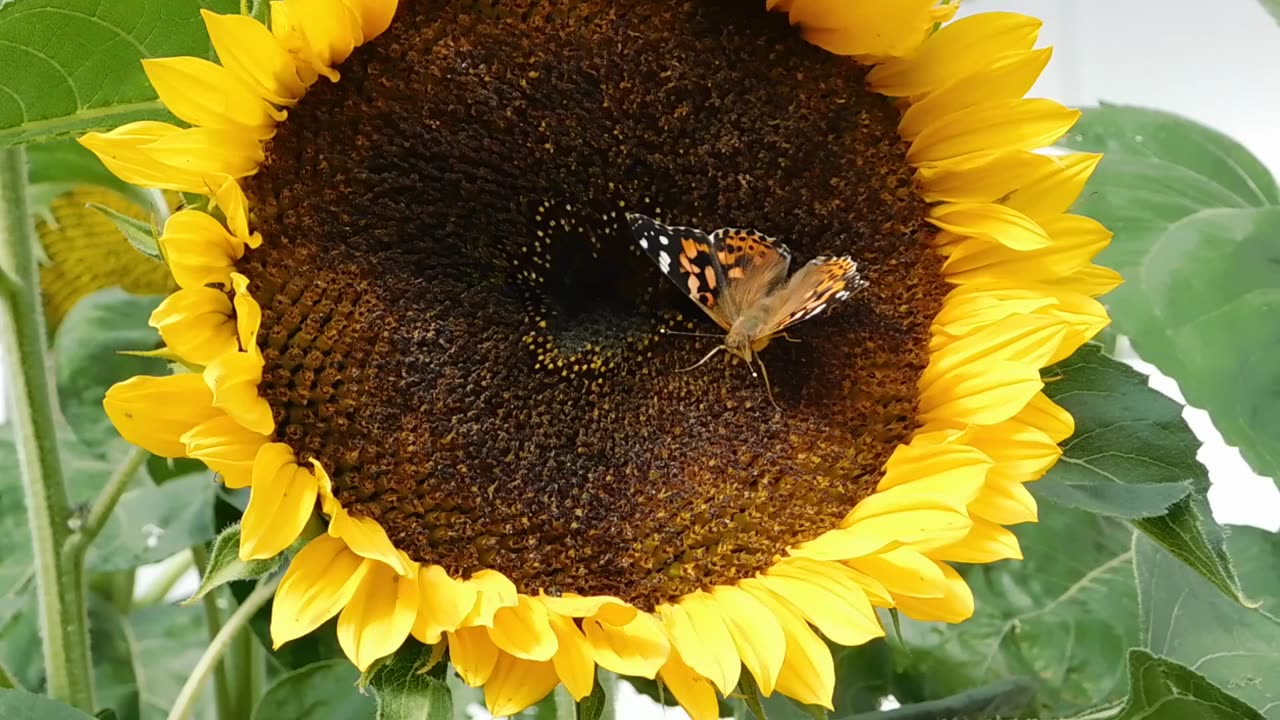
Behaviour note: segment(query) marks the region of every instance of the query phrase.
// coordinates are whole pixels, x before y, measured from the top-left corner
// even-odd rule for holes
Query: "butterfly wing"
[[[674,282],[714,320],[726,330],[732,325],[732,317],[726,313],[722,302],[727,281],[714,251],[715,244],[710,236],[696,228],[668,226],[643,215],[633,213],[627,215],[632,233],[641,249],[656,262],[664,274]]]
[[[785,280],[792,254],[786,246],[756,231],[747,229],[725,228],[714,232],[711,237],[717,260],[725,276],[725,287],[722,293],[722,304],[728,317],[737,318],[767,296]]]
[[[772,336],[792,325],[820,314],[831,305],[845,300],[867,285],[867,281],[860,276],[857,263],[848,257],[824,257],[815,258],[794,274],[785,287],[777,292],[778,302],[765,325],[762,337]]]

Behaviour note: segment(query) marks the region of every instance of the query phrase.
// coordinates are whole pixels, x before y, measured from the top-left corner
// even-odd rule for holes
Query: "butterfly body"
[[[817,257],[787,279],[792,252],[784,245],[753,230],[726,228],[707,234],[694,228],[668,226],[637,213],[626,216],[639,246],[696,304],[727,332],[723,343],[701,361],[723,350],[749,363],[759,362],[757,354],[790,326],[820,314],[830,305],[842,301],[866,284],[859,274],[856,263],[849,257]]]

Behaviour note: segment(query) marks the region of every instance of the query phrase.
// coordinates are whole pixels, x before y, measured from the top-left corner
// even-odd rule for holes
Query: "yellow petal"
[[[623,601],[609,596],[599,596],[585,597],[566,593],[561,596],[541,596],[542,603],[553,613],[574,618],[597,617],[614,625],[623,625],[629,623],[635,617],[637,610]]]
[[[230,415],[247,428],[265,435],[274,432],[275,426],[270,407],[266,400],[258,395],[257,390],[262,374],[262,360],[250,353],[234,352],[222,355],[206,367],[203,373],[204,380],[213,393],[213,405]]]
[[[906,59],[888,61],[872,69],[868,76],[869,86],[878,93],[896,97],[909,97],[936,90],[958,79],[990,67],[1000,55],[1028,50],[1034,46],[1042,23],[1036,18],[1009,12],[994,12],[973,15],[948,24],[927,39],[916,54]]]
[[[214,407],[212,394],[198,374],[182,374],[162,377],[138,376],[113,385],[107,392],[102,403],[107,415],[116,429],[126,441],[161,457],[176,458],[186,456],[186,447],[180,438],[193,428],[224,413]]]
[[[348,0],[348,4],[354,9],[359,17],[362,29],[363,41],[367,42],[381,34],[388,28],[397,9],[397,0]]]
[[[794,556],[811,558],[818,560],[841,560],[873,553],[895,541],[893,537],[885,537],[868,532],[860,528],[840,528],[823,533],[817,538],[803,543],[790,549],[789,553]]]
[[[1037,518],[1037,502],[1020,482],[989,480],[969,508],[971,514],[1002,525],[1011,525],[1026,522],[1034,522]]]
[[[873,610],[870,602],[873,598],[889,600],[889,592],[881,584],[849,566],[835,562],[825,562],[804,558],[788,558],[770,568],[769,575],[776,577],[786,577],[832,588],[839,594],[851,600],[850,606],[859,614],[868,632],[881,633],[879,621]]]
[[[907,55],[920,46],[934,22],[931,11],[936,0],[859,0],[855,3],[848,0],[795,0],[790,4],[789,18],[792,23],[801,27],[803,36],[810,42],[832,53],[841,55],[891,57]]]
[[[965,537],[971,528],[972,522],[967,512],[934,508],[922,508],[861,519],[855,519],[846,531],[851,533],[866,534],[878,537],[892,537],[897,541],[923,551],[949,545]],[[827,557],[814,559],[843,560],[850,558]],[[852,557],[862,557],[869,553],[864,553]]]
[[[334,67],[345,60],[364,37],[361,19],[352,8],[340,0],[303,0],[296,4],[302,11],[289,14],[289,21],[292,29],[302,41],[307,55],[312,55],[321,66]]]
[[[1007,283],[1010,277],[1022,278],[1023,282],[1049,281],[1067,275],[1087,266],[1092,258],[1110,243],[1112,233],[1092,219],[1074,215],[1060,215],[1040,219],[1039,223],[1053,241],[1045,248],[1028,251],[1017,251],[975,239],[966,240],[960,243],[944,263],[944,274],[951,282],[979,286]]]
[[[489,630],[490,638],[498,648],[517,658],[541,662],[551,660],[557,649],[556,635],[552,629],[547,609],[540,601],[525,595],[519,595],[515,606],[499,608],[494,615],[493,623]]]
[[[253,466],[259,450],[267,443],[267,437],[244,428],[230,416],[220,414],[215,417],[196,426],[184,433],[181,439],[186,449],[186,456],[201,460],[212,470],[220,475],[224,484],[231,489],[249,487],[252,481]]]
[[[957,112],[984,103],[998,101],[1010,101],[1023,97],[1032,86],[1050,59],[1051,47],[1037,50],[1013,52],[994,60],[991,66],[959,79],[913,103],[904,113],[899,128],[899,135],[906,140],[912,141],[932,125]]]
[[[184,168],[172,167],[161,161],[143,148],[158,139],[180,132],[180,128],[165,123],[150,121],[139,121],[121,126],[106,133],[92,132],[78,138],[79,143],[94,153],[110,172],[126,182],[145,187],[196,193],[205,192],[204,175]]]
[[[914,619],[926,621],[960,622],[972,616],[974,608],[974,600],[971,590],[957,572],[943,563],[940,568],[944,577],[944,583],[941,587],[942,593],[941,597],[925,598],[902,596],[897,598],[897,607],[905,614]]]
[[[921,481],[941,482],[952,488],[975,488],[980,486],[992,465],[992,460],[979,450],[962,443],[924,443],[918,432],[912,443],[897,447],[886,463],[884,476],[876,488],[879,492],[900,486]],[[850,514],[855,517],[863,517],[870,514],[869,510],[885,500],[864,501],[870,500],[873,495],[859,504],[864,506],[863,511]],[[948,507],[958,509],[963,506],[951,501],[942,504],[930,503],[931,507]],[[884,511],[894,508],[900,509],[906,506],[896,501],[884,507]],[[967,491],[961,491],[960,497],[967,495]],[[925,484],[914,487],[930,487]],[[958,502],[968,503],[967,499]]]
[[[222,290],[200,287],[180,290],[168,296],[151,314],[149,324],[156,329],[167,346],[186,361],[198,365],[206,365],[222,355],[240,349],[236,337],[231,301]]]
[[[229,287],[235,261],[241,258],[245,251],[244,243],[228,232],[216,219],[200,211],[185,209],[177,212],[168,218],[159,241],[166,261],[179,286],[185,289],[196,289],[212,283]]]
[[[972,428],[966,435],[967,441],[993,459],[994,463],[988,476],[989,480],[995,482],[1025,482],[1039,478],[1061,457],[1061,449],[1053,439],[1044,431],[1021,421],[1016,417],[1010,421],[993,426]]]
[[[1026,151],[1012,151],[963,160],[946,162],[920,168],[916,173],[923,199],[929,202],[945,201],[979,203],[994,202],[1008,195],[1054,165],[1054,158]]]
[[[582,624],[585,636],[592,649],[594,659],[600,666],[619,674],[650,678],[654,677],[670,655],[670,643],[660,622],[651,613],[639,612],[630,622],[623,625],[614,625],[595,618],[583,619]]]
[[[269,138],[274,134],[276,122],[284,119],[284,113],[274,108],[230,70],[210,61],[192,56],[142,59],[143,70],[165,106],[176,116],[192,125],[211,128],[226,128],[250,135],[260,140]]]
[[[180,130],[142,146],[140,150],[162,167],[182,177],[198,178],[195,188],[187,191],[206,194],[214,179],[221,176],[242,177],[253,174],[264,159],[263,149],[259,141],[251,135],[235,129],[208,127],[195,127]],[[183,182],[183,187],[174,189],[187,189],[187,183]]]
[[[441,565],[424,566],[418,572],[419,590],[419,610],[412,629],[413,636],[425,644],[433,645],[440,642],[442,633],[456,630],[475,605],[478,593],[474,585],[451,578]]]
[[[381,525],[372,518],[354,516],[343,510],[332,515],[328,530],[330,536],[342,538],[352,552],[362,557],[385,564],[399,574],[403,575],[409,573],[409,566],[394,546]]]
[[[692,720],[720,720],[719,707],[715,690],[709,682],[686,665],[680,658],[679,653],[671,653],[660,672],[661,680]]]
[[[1034,220],[1019,212],[1002,205],[986,203],[947,203],[931,207],[929,221],[940,228],[962,236],[978,238],[1016,250],[1029,250],[1046,247],[1051,241],[1047,233]]]
[[[477,600],[473,608],[464,621],[464,625],[470,625],[490,627],[498,610],[502,608],[516,606],[518,602],[518,594],[514,583],[499,572],[487,569],[476,572],[466,581],[477,590]]]
[[[485,628],[481,627],[462,627],[447,634],[450,660],[464,683],[471,687],[480,687],[488,681],[492,674],[501,652],[491,641]]]
[[[360,671],[366,671],[372,662],[395,652],[407,639],[418,610],[419,586],[416,577],[399,575],[386,565],[373,564],[356,592],[339,615],[337,626],[337,638],[345,654]]]
[[[1095,298],[1107,294],[1123,283],[1123,279],[1120,274],[1109,268],[1096,265],[1086,265],[1064,275],[1044,281],[1052,286],[1078,292]]]
[[[778,619],[754,597],[739,588],[731,586],[718,586],[712,589],[712,596],[718,606],[725,625],[731,636],[742,663],[755,679],[758,686],[765,697],[772,694],[786,651],[786,639]]]
[[[307,634],[334,616],[347,604],[374,563],[368,562],[348,550],[342,541],[325,535],[320,535],[307,544],[293,559],[275,593],[270,630],[274,648]]]
[[[592,648],[572,618],[552,613],[549,618],[551,626],[556,638],[557,649],[552,661],[555,671],[575,701],[580,701],[591,693],[595,680],[595,663],[592,657]]]
[[[757,597],[761,591],[771,592],[791,606],[832,641],[845,646],[859,645],[884,634],[865,595],[861,590],[851,593],[845,593],[847,586],[841,582],[809,577],[792,577],[776,573],[778,563],[766,574],[739,582],[739,586]]]
[[[241,521],[240,559],[244,561],[273,557],[287,548],[299,535],[314,511],[317,495],[317,484],[314,475],[307,469],[298,465],[292,449],[283,443],[270,443],[260,449],[253,464],[250,500]]]
[[[949,340],[969,334],[1013,315],[1028,315],[1055,304],[1055,298],[1042,292],[1021,289],[985,289],[965,286],[958,288],[948,295],[943,307],[935,317],[933,328],[935,335],[947,335]]]
[[[237,180],[229,175],[215,175],[208,178],[215,206],[221,209],[226,220],[227,227],[235,238],[243,245],[253,248],[260,247],[262,240],[260,233],[250,231],[248,225],[248,206],[247,199]]]
[[[737,686],[741,665],[731,636],[712,597],[706,593],[696,592],[681,598],[678,603],[658,606],[657,611],[671,640],[672,647],[689,667],[712,682],[725,696]]]
[[[828,645],[812,631],[806,621],[783,601],[766,590],[761,589],[757,594],[748,593],[768,609],[782,628],[786,642],[786,653],[775,684],[777,691],[804,704],[819,705],[832,710],[835,679],[834,663]]]
[[[538,702],[555,688],[559,679],[551,662],[538,662],[521,659],[502,653],[498,658],[490,676],[484,685],[484,695],[487,708],[494,717],[512,716]]]
[[[1005,204],[1033,217],[1045,217],[1066,212],[1079,196],[1101,159],[1102,154],[1084,153],[1076,153],[1052,158],[1052,164],[1043,167],[1038,174],[1026,180],[1005,200]]]
[[[943,162],[968,157],[980,157],[996,151],[1013,150],[1029,150],[1048,146],[1065,134],[1081,115],[1079,111],[1066,108],[1054,101],[1041,99],[1022,99],[1011,101],[996,101],[965,109],[939,119],[919,134],[912,144],[907,155],[908,162],[919,165]]]
[[[934,348],[929,365],[921,377],[919,385],[924,395],[936,384],[948,384],[961,371],[979,364],[1003,361],[1012,361],[1038,368],[1047,366],[1069,330],[1057,318],[1034,315],[1013,315],[979,329],[963,337],[952,339],[943,346]]]
[[[1025,423],[1046,433],[1053,442],[1060,443],[1075,433],[1074,421],[1070,413],[1042,394],[1037,394],[1030,402],[1015,418],[1020,422]]]
[[[252,297],[248,290],[249,281],[244,275],[232,272],[230,277],[234,291],[234,303],[236,314],[237,335],[241,348],[253,355],[260,357],[260,351],[257,344],[257,335],[261,322],[261,309],[258,303]]]
[[[936,422],[983,425],[992,425],[1008,419],[1022,410],[1043,387],[1038,368],[1030,364],[1005,360],[995,360],[957,369],[922,391],[920,398],[921,413],[919,418],[927,423]]]
[[[257,95],[279,105],[293,105],[307,90],[298,76],[294,61],[275,39],[267,28],[251,17],[242,15],[219,15],[202,8],[201,12],[212,44],[222,64]]]
[[[1000,525],[981,519],[975,519],[971,533],[961,541],[953,545],[927,554],[933,560],[978,564],[989,563],[1004,559],[1021,559],[1022,555],[1017,538],[1012,532]]]
[[[966,458],[958,454],[937,457],[935,462],[921,463],[902,472],[921,473],[929,469],[937,469],[937,474],[881,489],[857,503],[846,519],[847,528],[874,517],[896,516],[902,513],[926,509],[938,509],[962,512],[975,497],[985,482],[986,474],[992,464],[989,459],[980,460]]]
[[[881,554],[847,561],[849,566],[877,580],[894,596],[925,597],[940,597],[944,594],[945,578],[940,565],[924,555],[909,548],[899,548]]]

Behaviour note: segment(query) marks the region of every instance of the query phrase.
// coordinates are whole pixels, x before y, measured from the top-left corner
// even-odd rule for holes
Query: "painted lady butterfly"
[[[816,257],[786,280],[792,252],[784,245],[753,230],[723,228],[710,235],[691,227],[669,227],[641,214],[627,214],[631,229],[641,249],[658,263],[660,269],[728,333],[723,342],[689,370],[697,367],[722,350],[765,369],[757,354],[772,340],[792,325],[820,314],[830,305],[846,299],[868,283],[859,275],[857,263],[848,257]],[[768,389],[767,371],[763,376]]]

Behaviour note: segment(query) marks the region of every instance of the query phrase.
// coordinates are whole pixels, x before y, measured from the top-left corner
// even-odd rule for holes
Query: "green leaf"
[[[1209,485],[1207,472],[1195,457],[1199,443],[1182,418],[1180,404],[1149,387],[1143,374],[1101,353],[1098,347],[1090,343],[1047,372],[1053,380],[1046,383],[1046,394],[1068,410],[1076,421],[1076,433],[1063,444],[1064,456],[1043,480],[1029,486],[1036,496],[1094,513],[1131,519],[1134,524],[1214,583],[1230,597],[1240,599],[1239,583],[1226,555],[1220,529],[1208,509],[1205,498]]]
[[[284,557],[280,554],[264,560],[241,561],[239,557],[240,531],[239,525],[234,525],[217,534],[209,554],[209,561],[201,576],[199,587],[191,597],[179,604],[185,606],[195,603],[212,590],[230,582],[258,578],[273,572],[283,565]]]
[[[25,691],[12,689],[0,689],[0,716],[6,720],[93,720],[92,716],[86,714],[76,709],[41,695],[36,695]]]
[[[94,595],[89,604],[90,632],[91,648],[94,661],[94,687],[97,707],[114,710],[119,717],[136,718],[140,716],[140,699],[134,666],[135,660],[127,621],[109,601]],[[137,658],[143,662],[147,659]]]
[[[1173,115],[1135,108],[1105,107],[1088,111],[1066,143],[1073,147],[1107,152],[1076,209],[1101,221],[1115,233],[1114,241],[1098,260],[1123,274],[1127,282],[1105,298],[1118,331],[1129,337],[1138,353],[1177,381],[1189,404],[1207,410],[1228,443],[1239,447],[1245,459],[1261,474],[1280,478],[1280,368],[1268,360],[1280,345],[1280,326],[1271,321],[1280,295],[1280,277],[1273,270],[1280,257],[1280,246],[1274,240],[1280,230],[1280,197],[1273,177],[1243,147],[1220,134]]]
[[[160,486],[146,485],[124,493],[102,532],[91,547],[87,562],[90,567],[99,572],[129,569],[159,561],[193,545],[200,544],[214,538],[213,505],[216,486],[209,472],[182,477]]]
[[[576,720],[600,720],[608,704],[608,700],[603,686],[598,677],[589,695],[577,703],[575,714]]]
[[[1119,720],[1266,720],[1263,716],[1244,703],[1226,693],[1197,673],[1173,661],[1155,656],[1141,649],[1134,648],[1129,654],[1130,696],[1117,715],[1111,716]]]
[[[208,645],[209,637],[203,613],[191,609],[161,604],[137,609],[127,617],[127,626],[134,654],[141,713],[140,720],[164,720],[180,690]],[[214,716],[213,698],[210,686],[200,690],[192,720],[209,720]]]
[[[1159,516],[1194,490],[1202,495],[1208,488],[1208,474],[1195,457],[1200,443],[1181,417],[1182,406],[1149,386],[1146,377],[1132,368],[1103,354],[1098,346],[1091,343],[1046,372],[1045,394],[1069,411],[1076,422],[1075,434],[1063,444],[1064,455],[1043,479],[1028,486],[1037,497],[1094,513],[1129,519]]]
[[[1280,619],[1256,609],[1244,608],[1221,596],[1211,585],[1155,544],[1140,538],[1135,544],[1137,576],[1145,647],[1154,653],[1187,666],[1258,710],[1280,717]],[[1254,581],[1268,593],[1275,592],[1276,558],[1280,558],[1280,538],[1273,534],[1244,528],[1232,529],[1232,551],[1269,571]]]
[[[1021,711],[1025,708],[1036,694],[1037,682],[1031,678],[1016,677],[1006,679],[945,698],[909,705],[904,705],[894,709],[843,716],[839,716],[833,720],[936,720],[943,717],[949,720],[985,720],[1002,717],[1022,717]]]
[[[170,119],[142,72],[139,61],[144,58],[189,55],[212,58],[209,42],[197,10],[204,7],[223,13],[237,13],[239,0],[114,0],[104,3],[85,0],[25,0],[0,6],[0,66],[7,70],[0,79],[0,146],[41,140],[113,127],[137,120]]]
[[[438,658],[433,659],[433,647],[412,643],[403,647],[390,658],[374,667],[366,676],[368,685],[373,690],[377,700],[377,720],[450,720],[454,712],[451,693],[445,678],[446,663]]]
[[[63,319],[54,342],[54,354],[59,396],[63,413],[77,438],[102,456],[121,456],[131,448],[120,439],[103,410],[102,401],[106,391],[112,384],[140,374],[163,375],[166,371],[164,362],[157,359],[117,354],[126,350],[150,350],[158,344],[158,336],[146,322],[161,298],[130,295],[117,288],[109,288],[84,297]]]
[[[877,639],[863,645],[849,648],[833,646],[832,651],[835,667],[836,684],[833,698],[834,718],[878,709],[883,698],[893,694],[894,664],[889,644],[884,639]],[[901,621],[898,626],[901,636]]]
[[[158,262],[162,262],[163,258],[158,241],[158,228],[151,222],[145,222],[131,217],[99,203],[91,203],[87,205],[102,214],[112,221],[132,247],[145,256]]]
[[[975,594],[975,616],[957,625],[918,622],[903,617],[902,630],[911,654],[899,662],[903,669],[894,679],[893,695],[905,705],[953,696],[1006,678],[1035,677],[1041,682],[1033,709],[1041,716],[1053,717],[1121,698],[1124,680],[1123,654],[1139,640],[1131,546],[1132,529],[1120,521],[1066,508],[1046,508],[1039,523],[1015,527],[1026,560],[966,568],[966,578]]]
[[[282,676],[268,689],[254,709],[251,720],[274,720],[283,716],[303,718],[310,720],[351,720],[372,719],[375,714],[375,700],[359,691],[356,685],[360,673],[346,660],[330,660],[306,666]]]

